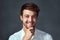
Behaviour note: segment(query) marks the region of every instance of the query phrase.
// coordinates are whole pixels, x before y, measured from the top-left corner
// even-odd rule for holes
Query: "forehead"
[[[23,10],[23,15],[36,15],[37,13],[33,11],[29,10],[25,10],[27,9]]]

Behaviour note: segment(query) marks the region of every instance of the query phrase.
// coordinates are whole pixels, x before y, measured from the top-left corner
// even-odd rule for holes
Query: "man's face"
[[[37,13],[33,11],[28,10],[24,9],[26,10],[23,10],[23,15],[20,16],[21,19],[23,23],[23,26],[27,27],[25,28],[35,27],[37,20]]]

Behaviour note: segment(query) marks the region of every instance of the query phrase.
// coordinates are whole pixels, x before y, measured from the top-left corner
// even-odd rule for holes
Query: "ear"
[[[21,22],[23,20],[22,15],[20,15]]]

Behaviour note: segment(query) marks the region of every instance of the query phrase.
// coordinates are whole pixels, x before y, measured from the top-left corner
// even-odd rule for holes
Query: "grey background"
[[[19,18],[19,13],[21,12],[19,12],[22,5],[27,2],[33,2],[37,4],[41,10],[39,14],[38,21],[36,26],[38,27],[35,27],[46,32],[52,35],[53,39],[56,40],[60,40],[60,0],[0,0],[0,40],[8,40],[9,36],[14,33],[18,31],[22,28],[22,24],[20,19]]]

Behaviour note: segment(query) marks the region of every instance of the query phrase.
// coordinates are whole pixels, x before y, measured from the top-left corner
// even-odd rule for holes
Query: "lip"
[[[27,23],[28,26],[33,26],[33,23]]]
[[[27,24],[31,24],[33,23],[29,23]]]
[[[30,22],[28,25],[32,25]]]

